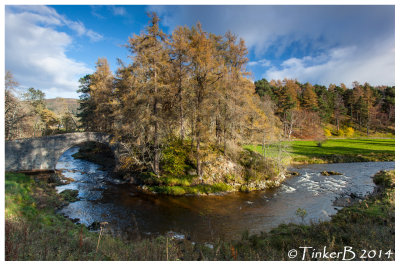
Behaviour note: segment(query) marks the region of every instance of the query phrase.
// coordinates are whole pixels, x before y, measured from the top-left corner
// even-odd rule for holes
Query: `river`
[[[377,162],[326,164],[304,165],[292,169],[301,175],[287,179],[279,188],[270,190],[247,193],[234,192],[221,196],[185,196],[149,195],[143,194],[137,191],[133,185],[123,184],[118,180],[112,178],[107,172],[99,170],[99,165],[72,157],[80,148],[74,147],[64,153],[59,160],[56,167],[67,178],[72,178],[74,182],[56,187],[59,192],[68,189],[79,189],[78,200],[62,208],[59,212],[68,217],[88,226],[95,222],[109,222],[107,226],[115,234],[123,236],[139,234],[143,237],[169,233],[177,239],[185,237],[194,241],[206,242],[221,239],[226,240],[239,238],[243,232],[247,230],[251,233],[257,233],[261,231],[268,231],[282,223],[306,223],[329,219],[330,215],[335,214],[340,207],[335,207],[333,203],[336,197],[347,194],[365,195],[373,191],[374,185],[371,178],[376,172],[395,168],[395,162]],[[319,173],[324,170],[340,172],[344,175],[323,176]],[[304,220],[295,214],[298,208],[306,209]]]

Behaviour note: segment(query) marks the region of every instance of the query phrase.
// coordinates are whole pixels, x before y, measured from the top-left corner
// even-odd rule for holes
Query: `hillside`
[[[79,103],[78,99],[56,97],[58,98],[48,99],[44,100],[46,101],[47,108],[59,115],[64,113],[67,111],[74,113],[72,114],[77,114],[79,105]]]

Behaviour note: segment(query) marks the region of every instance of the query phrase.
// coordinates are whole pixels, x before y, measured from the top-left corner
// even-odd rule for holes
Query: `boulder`
[[[332,171],[323,171],[322,170],[321,175],[325,176],[338,175],[343,175],[343,174],[338,172]]]

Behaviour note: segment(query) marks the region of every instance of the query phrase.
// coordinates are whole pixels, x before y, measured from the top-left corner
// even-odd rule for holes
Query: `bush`
[[[271,159],[265,158],[260,154],[249,150],[245,150],[245,151],[241,153],[240,163],[245,169],[245,173],[244,177],[246,181],[252,181],[265,180],[278,175],[279,173],[279,167],[276,167]]]
[[[188,147],[184,142],[179,139],[173,139],[169,141],[167,146],[163,149],[162,154],[161,166],[163,174],[170,176],[174,176],[177,177],[185,175],[185,170],[191,167],[187,163],[189,156],[190,151]]]
[[[381,171],[374,175],[373,180],[376,185],[380,185],[386,188],[394,188],[395,186],[395,173],[392,169],[392,171]]]
[[[337,133],[337,135],[341,137],[344,136],[345,133],[344,132],[342,129],[339,129]]]
[[[345,127],[344,135],[345,133],[346,137],[352,137],[354,134],[354,129],[351,127],[347,127],[346,129]]]
[[[324,130],[324,134],[327,138],[328,137],[332,136],[332,134],[330,130],[326,128]]]

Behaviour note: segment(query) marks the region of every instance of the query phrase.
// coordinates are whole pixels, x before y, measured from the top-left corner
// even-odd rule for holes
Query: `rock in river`
[[[320,173],[322,174],[321,175],[325,176],[336,175],[343,175],[343,174],[338,172],[332,171],[324,171]]]

